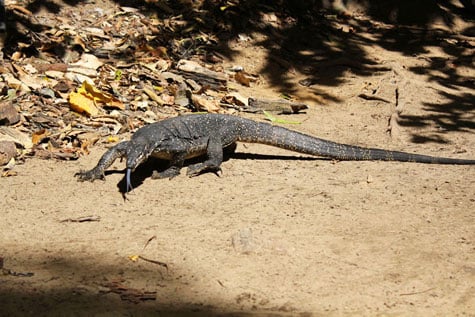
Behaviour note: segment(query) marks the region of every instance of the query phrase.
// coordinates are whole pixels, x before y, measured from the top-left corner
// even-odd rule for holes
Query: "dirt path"
[[[473,288],[475,171],[472,167],[370,162],[333,162],[322,160],[298,160],[279,150],[258,145],[239,146],[239,152],[267,155],[285,155],[284,159],[268,157],[231,159],[223,164],[224,176],[205,175],[195,178],[179,177],[171,181],[154,181],[147,178],[124,203],[116,185],[123,177],[122,173],[109,174],[106,182],[78,183],[71,177],[78,169],[93,166],[102,152],[98,149],[90,156],[74,163],[33,160],[18,168],[18,176],[2,180],[1,196],[5,198],[1,226],[2,255],[6,260],[5,266],[19,272],[35,272],[33,277],[2,276],[2,307],[8,312],[27,312],[39,309],[51,312],[89,313],[112,315],[128,312],[144,313],[164,310],[181,311],[196,310],[204,313],[269,312],[311,313],[326,315],[356,314],[469,315],[475,306]],[[104,294],[110,281],[121,281],[126,287],[157,292],[157,300],[133,305],[120,299],[116,293]],[[319,132],[317,113],[308,113],[304,131]],[[140,260],[136,263],[127,259],[131,254],[166,263],[169,271],[156,264]],[[65,219],[85,216],[101,217],[99,222],[60,222]],[[423,146],[421,152],[431,153],[430,146]],[[348,141],[355,135],[348,130]]]
[[[191,178],[182,175],[170,181],[149,179],[153,167],[147,166],[136,173],[145,179],[124,202],[119,189],[123,181],[123,163],[116,162],[105,182],[79,183],[72,177],[76,171],[93,167],[105,149],[94,146],[90,155],[71,162],[31,159],[16,167],[17,176],[1,179],[0,257],[4,258],[4,272],[35,273],[31,276],[0,275],[0,315],[96,316],[151,315],[167,312],[171,315],[184,316],[192,312],[206,316],[239,315],[340,316],[345,315],[472,316],[475,308],[475,168],[471,166],[449,166],[388,162],[338,162],[306,157],[266,146],[239,144],[237,155],[223,162],[223,176],[207,175]],[[426,60],[374,47],[372,56],[388,69],[369,76],[355,76],[349,66],[342,85],[327,88],[305,87],[296,83],[306,76],[297,72],[289,78],[296,86],[295,95],[312,104],[307,112],[284,118],[303,122],[290,128],[339,142],[450,157],[475,158],[473,88],[449,87],[430,81],[428,75],[409,73],[408,68],[424,67]],[[256,73],[265,64],[266,48],[254,46],[251,56],[249,48],[241,45],[234,59],[225,63],[238,64]],[[254,87],[240,90],[243,94],[278,98],[279,90],[265,76]],[[388,120],[394,113],[394,89],[399,88],[400,105],[404,102],[403,115],[393,127],[393,137],[386,132]],[[393,102],[366,100],[357,96],[368,86],[379,87],[379,95]],[[464,108],[447,108],[448,96],[468,98]],[[444,58],[443,52],[435,48],[425,55]],[[92,221],[76,222],[66,221],[90,216]],[[466,76],[475,76],[473,68],[466,67]],[[339,96],[338,103],[324,96]],[[134,262],[130,256],[142,256]]]

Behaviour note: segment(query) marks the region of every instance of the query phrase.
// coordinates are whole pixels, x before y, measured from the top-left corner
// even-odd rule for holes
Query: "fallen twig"
[[[76,218],[69,218],[61,220],[60,222],[85,222],[96,221],[100,221],[101,217],[100,216],[96,216],[92,215],[91,216],[87,216]]]
[[[386,103],[390,103],[392,102],[382,97],[377,96],[373,95],[369,95],[362,93],[357,96],[366,100],[372,100],[381,101]]]
[[[148,259],[143,257],[139,255],[138,257],[143,260],[151,263],[156,264],[160,266],[165,268],[167,271],[168,273],[168,265],[166,263],[159,261]]]
[[[425,293],[430,291],[436,288],[434,287],[427,289],[423,291],[414,292],[406,293],[402,293],[398,295],[403,296],[415,295]]]
[[[150,242],[157,238],[155,234],[154,236],[150,237],[145,244],[143,248],[144,251],[145,249],[149,244]]]
[[[156,296],[157,292],[155,291],[145,291],[133,288],[130,288],[122,284],[122,281],[113,281],[102,285],[110,290],[104,292],[106,293],[110,292],[115,293],[120,295],[121,300],[128,301],[135,303],[139,303],[140,301],[151,300],[156,300]]]

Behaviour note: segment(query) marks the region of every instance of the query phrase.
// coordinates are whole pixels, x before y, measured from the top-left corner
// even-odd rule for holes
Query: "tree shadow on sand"
[[[29,277],[3,275],[0,284],[0,304],[2,316],[96,316],[100,315],[111,316],[188,316],[192,314],[196,316],[273,316],[277,314],[265,313],[257,313],[251,310],[239,312],[227,311],[219,294],[213,294],[215,301],[208,301],[205,305],[201,302],[190,302],[185,299],[190,296],[184,290],[192,288],[199,289],[201,285],[189,285],[181,281],[183,271],[193,274],[194,268],[184,268],[174,265],[167,270],[149,263],[137,264],[119,257],[115,264],[103,263],[100,254],[85,257],[48,252],[46,256],[33,258],[16,255],[13,260],[18,266],[31,268],[33,275]],[[205,292],[209,295],[209,289]]]
[[[430,66],[409,68],[409,72],[426,75],[430,81],[452,90],[469,91],[473,88],[474,78],[470,75],[464,75],[457,71],[458,65],[473,69],[473,47],[471,39],[475,30],[473,26],[456,33],[449,30],[458,20],[473,21],[474,11],[470,1],[444,0],[402,1],[390,0],[384,1],[368,0],[364,5],[358,1],[341,0],[331,1],[316,0],[312,1],[257,1],[253,0],[215,1],[211,0],[197,1],[132,1],[114,0],[118,5],[136,8],[146,16],[154,15],[159,20],[178,18],[183,22],[171,29],[162,28],[159,36],[148,44],[155,46],[164,46],[170,48],[170,55],[174,62],[200,52],[217,52],[232,59],[236,53],[229,44],[244,35],[251,37],[257,33],[265,34],[265,39],[256,44],[268,48],[267,64],[260,70],[280,92],[291,95],[297,88],[295,83],[289,79],[288,73],[295,70],[308,76],[305,86],[311,85],[315,93],[330,101],[340,101],[339,97],[326,92],[318,87],[336,87],[345,84],[345,73],[349,68],[356,77],[371,77],[380,65],[367,52],[367,46],[377,46],[409,56],[427,55],[429,47],[441,47],[450,58],[427,57]],[[422,117],[405,116],[401,123],[408,126],[423,124],[417,121],[431,121],[442,124],[449,118],[451,131],[473,131],[473,124],[467,123],[460,113],[474,110],[474,105],[468,101],[474,94],[469,92],[459,94],[437,91],[444,100],[442,104],[425,105],[429,115]],[[5,50],[7,55],[19,48],[14,45],[20,41],[35,41],[35,34],[48,27],[29,20],[14,10],[9,10],[10,33]],[[43,9],[59,15],[62,6],[79,6],[88,1],[36,1],[28,1],[26,8],[34,13]],[[212,35],[215,41],[201,42],[199,37],[204,33]],[[31,32],[16,32],[18,24],[23,24]],[[358,15],[363,10],[366,15]],[[58,49],[58,58],[62,49]]]

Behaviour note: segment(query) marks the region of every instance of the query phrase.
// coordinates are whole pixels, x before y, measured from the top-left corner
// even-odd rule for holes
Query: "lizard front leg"
[[[223,160],[223,146],[219,135],[209,136],[207,147],[207,160],[201,163],[194,164],[189,166],[187,171],[187,175],[191,177],[197,176],[203,173],[212,172],[218,175],[221,170],[220,166]]]
[[[181,152],[174,155],[173,156],[170,162],[169,167],[161,172],[155,171],[153,171],[153,173],[151,177],[153,179],[162,179],[167,178],[171,179],[179,175],[180,171],[183,166],[185,160],[186,154],[185,152]]]
[[[98,179],[105,180],[104,172],[116,159],[120,157],[124,157],[126,153],[126,149],[128,145],[129,141],[125,141],[118,144],[106,151],[100,159],[97,165],[92,169],[88,171],[80,171],[73,176],[78,177],[78,181],[95,181],[93,180]]]

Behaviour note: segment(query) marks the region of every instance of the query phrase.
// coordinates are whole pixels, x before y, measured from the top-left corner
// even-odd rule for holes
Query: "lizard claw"
[[[173,166],[161,172],[155,171],[153,171],[151,179],[160,179],[169,178],[170,180],[179,175],[180,175],[180,168]]]
[[[223,173],[222,172],[222,170],[220,166],[215,165],[211,164],[200,163],[189,166],[187,172],[187,176],[192,177],[194,177],[202,174],[208,172],[212,172],[219,177],[219,172]]]
[[[221,176],[223,173],[222,169],[220,168],[222,167],[218,167],[218,169],[212,172],[218,177],[222,177]]]
[[[79,179],[77,180],[82,182],[84,181],[88,181],[92,182],[97,179],[105,180],[105,176],[104,173],[94,169],[87,171],[80,170],[79,172],[78,172],[73,175]]]

